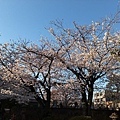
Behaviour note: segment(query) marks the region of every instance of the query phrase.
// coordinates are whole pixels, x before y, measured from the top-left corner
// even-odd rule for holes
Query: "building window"
[[[99,93],[96,93],[96,96],[99,96]]]
[[[101,92],[100,95],[101,96],[104,94]]]

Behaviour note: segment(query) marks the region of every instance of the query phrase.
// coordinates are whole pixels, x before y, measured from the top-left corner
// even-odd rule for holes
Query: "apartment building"
[[[102,108],[115,109],[119,109],[120,107],[120,99],[117,98],[117,100],[114,96],[113,98],[114,92],[112,93],[113,95],[108,96],[107,93],[109,91],[104,91],[106,90],[99,92],[95,92],[94,94],[94,98],[93,102],[94,104],[94,108]]]
[[[94,104],[94,108],[105,108],[106,106],[106,100],[105,95],[105,91],[100,91],[102,92],[96,92],[94,95],[94,101],[93,99]]]

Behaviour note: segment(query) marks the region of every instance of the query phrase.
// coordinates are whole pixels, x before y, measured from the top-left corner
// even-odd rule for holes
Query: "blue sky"
[[[48,37],[49,37],[49,33],[48,32],[45,28],[51,27],[50,21],[56,20],[63,20],[64,24],[68,27],[72,27],[72,22],[75,21],[80,25],[89,24],[93,21],[98,21],[108,16],[114,15],[116,13],[118,4],[118,0],[0,0],[0,35],[1,33],[0,39],[0,43],[4,43],[9,42],[10,39],[14,40],[25,39],[35,42],[39,41],[39,40],[41,36]]]

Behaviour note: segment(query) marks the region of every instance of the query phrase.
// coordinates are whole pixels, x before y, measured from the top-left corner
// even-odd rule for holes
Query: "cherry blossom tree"
[[[48,108],[50,107],[51,93],[51,84],[52,86],[51,78],[54,73],[53,70],[52,66],[54,58],[49,53],[47,49],[43,44],[43,46],[31,45],[32,46],[27,45],[27,42],[22,42],[24,43],[10,44],[6,45],[6,44],[1,46],[1,57],[0,61],[1,65],[1,69],[2,73],[1,76],[3,80],[11,83],[16,89],[16,91],[18,91],[18,87],[20,87],[20,94],[24,93],[23,94],[25,97],[26,92],[28,92],[30,97],[34,98],[39,102],[42,107]],[[22,92],[21,86],[25,91]],[[11,90],[13,90],[12,87]]]
[[[15,99],[20,103],[28,102],[31,97],[31,96],[27,90],[25,89],[21,83],[22,82],[22,78],[18,79],[18,73],[21,76],[23,72],[22,73],[22,68],[21,71],[16,72],[17,70],[18,68],[19,70],[17,59],[18,61],[18,56],[19,55],[15,54],[15,50],[13,45],[12,44],[10,49],[9,46],[9,44],[3,44],[5,45],[0,45],[0,85],[1,99],[3,99],[10,98]]]
[[[33,92],[37,95],[35,96],[37,100],[42,106],[47,106],[45,105],[49,106],[50,104],[50,98],[49,100],[50,94],[50,86],[51,88],[49,80],[50,78],[50,71],[52,60],[52,58],[50,61],[43,56],[39,54],[42,51],[36,52],[37,48],[37,46],[33,47],[35,48],[31,48],[27,47],[24,43],[20,49],[20,51],[22,51],[24,57],[22,57],[21,61],[20,61],[23,66],[24,64],[24,69],[30,73],[31,77],[33,77],[34,82],[29,86],[30,85],[26,86],[29,87],[32,93]],[[45,92],[46,94],[46,95],[44,94]],[[47,65],[48,63],[48,67]]]
[[[115,48],[119,48],[120,33],[118,32],[113,32],[113,26],[114,24],[119,22],[119,17],[120,12],[118,12],[112,19],[108,18],[106,19],[101,22],[92,22],[92,24],[87,26],[88,25],[81,26],[75,23],[76,22],[73,23],[75,28],[73,29],[65,28],[62,23],[61,21],[51,22],[54,26],[53,28],[49,28],[49,32],[53,35],[55,39],[54,43],[56,47],[51,48],[54,52],[54,54],[58,60],[62,63],[62,67],[63,66],[74,74],[79,83],[81,88],[82,99],[83,105],[84,103],[85,113],[86,115],[90,114],[90,107],[91,109],[93,95],[94,87],[95,82],[102,78],[106,76],[106,74],[113,70],[120,69],[119,63],[111,53]]]

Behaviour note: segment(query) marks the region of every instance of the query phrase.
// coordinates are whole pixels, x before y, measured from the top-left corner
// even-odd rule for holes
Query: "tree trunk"
[[[41,99],[41,97],[37,95],[35,97],[36,101],[40,104],[40,107],[44,108],[45,106],[45,100]]]
[[[88,95],[88,109],[87,107],[88,111],[88,116],[91,115],[91,110],[92,104],[93,92],[93,85],[91,85],[89,86]]]
[[[46,88],[47,96],[47,101],[46,106],[49,110],[50,106],[51,96],[51,92],[49,88],[47,90]]]
[[[83,114],[85,117],[88,113],[87,111],[88,105],[86,95],[86,93],[84,89],[83,88],[82,95],[82,104]]]
[[[93,85],[92,85],[90,86],[89,87],[88,94],[88,98],[87,100],[87,95],[85,89],[82,90],[82,105],[83,111],[83,115],[88,116],[92,115],[91,114],[92,98],[93,98]]]
[[[36,99],[40,105],[42,111],[41,112],[41,119],[49,115],[50,113],[50,103],[51,97],[51,93],[50,89],[46,89],[46,94],[47,92],[46,96],[46,100],[41,99],[41,97],[37,95],[36,95],[35,99],[36,97]]]

